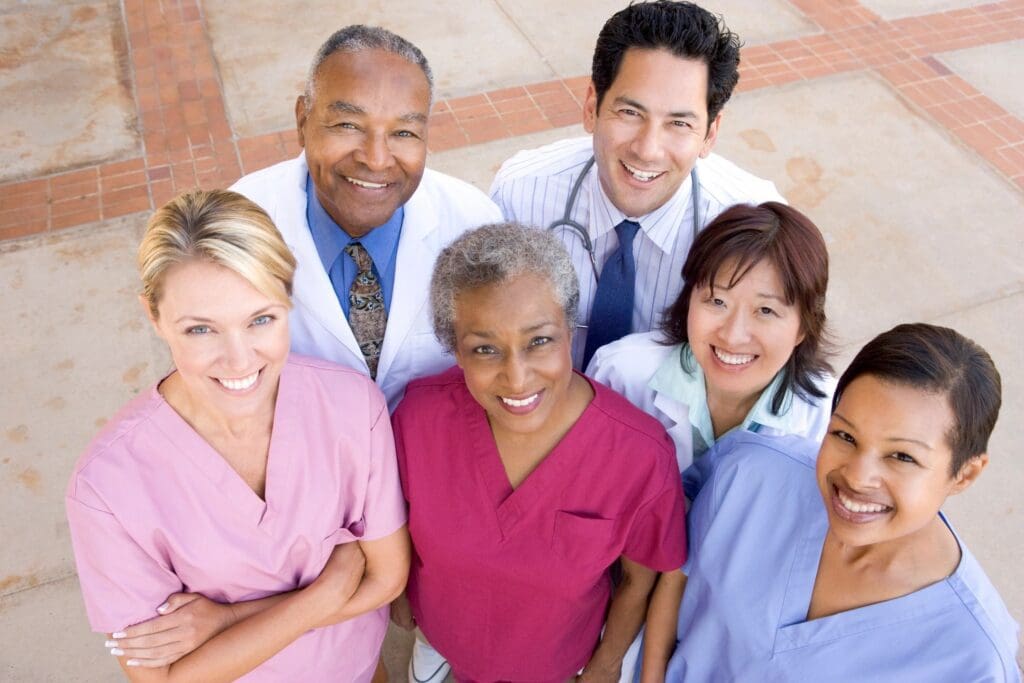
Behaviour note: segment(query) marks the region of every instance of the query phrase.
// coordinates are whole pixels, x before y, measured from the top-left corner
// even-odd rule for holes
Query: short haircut
[[[550,283],[556,301],[562,309],[569,332],[574,333],[579,302],[579,285],[573,265],[561,241],[549,231],[526,227],[516,222],[485,225],[463,234],[442,251],[435,264],[430,292],[434,331],[439,342],[449,351],[456,349],[455,312],[457,298],[462,292],[480,287],[508,282],[526,274],[534,275]]]
[[[434,81],[432,71],[425,56],[413,43],[382,27],[359,25],[350,25],[335,32],[321,45],[314,58],[307,75],[303,99],[307,112],[311,108],[315,93],[315,84],[318,73],[324,61],[336,52],[355,53],[368,50],[380,50],[394,54],[419,67],[427,80],[431,102],[433,98]]]
[[[869,375],[881,380],[945,396],[953,416],[953,423],[946,438],[952,453],[950,476],[956,476],[967,462],[988,451],[988,441],[996,423],[1001,405],[1001,378],[990,356],[981,346],[952,329],[923,323],[899,325],[877,336],[861,349],[838,381],[833,400],[833,412],[846,388],[859,377]]]
[[[605,24],[598,37],[593,57],[591,78],[596,93],[598,107],[617,76],[625,53],[631,48],[655,50],[666,50],[676,57],[701,61],[708,66],[707,108],[709,125],[723,108],[738,81],[741,43],[737,35],[729,31],[721,19],[692,3],[669,0],[658,0],[633,4],[613,15]]]
[[[685,286],[676,300],[667,310],[661,327],[670,344],[688,342],[687,325],[691,296],[695,288],[715,283],[722,268],[732,268],[727,286],[732,287],[760,262],[766,261],[776,269],[787,305],[796,305],[804,338],[796,347],[782,370],[784,379],[771,401],[771,412],[779,415],[784,405],[787,392],[791,391],[805,398],[825,398],[815,379],[833,371],[828,360],[831,346],[827,337],[825,305],[829,266],[827,249],[820,231],[805,215],[793,208],[779,202],[766,202],[758,206],[742,204],[731,207],[717,217],[699,233],[689,252],[682,271]]]
[[[296,261],[271,219],[260,207],[242,195],[228,190],[203,190],[195,189],[178,195],[156,211],[149,220],[137,253],[137,263],[143,286],[143,295],[154,319],[158,318],[158,309],[165,277],[169,269],[177,264],[194,261],[205,261],[231,269],[264,295],[289,307]]]

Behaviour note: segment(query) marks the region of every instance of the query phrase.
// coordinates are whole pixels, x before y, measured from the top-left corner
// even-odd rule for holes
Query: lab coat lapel
[[[394,285],[377,375],[377,382],[382,384],[423,308],[427,305],[436,249],[431,248],[426,243],[436,229],[440,214],[431,197],[421,186],[406,204],[396,260]]]
[[[687,407],[677,400],[665,394],[655,390],[654,395],[654,406],[663,414],[673,421],[673,425],[666,430],[676,447],[676,459],[680,472],[690,465],[692,460],[692,427],[689,420]]]
[[[296,166],[296,174],[289,179],[288,187],[283,190],[288,198],[282,205],[280,216],[275,217],[277,221],[289,221],[288,230],[284,231],[287,242],[297,260],[293,289],[293,303],[309,312],[310,316],[358,358],[363,358],[361,351],[348,324],[327,273],[322,266],[306,218],[306,197],[305,184],[308,171],[303,155]]]

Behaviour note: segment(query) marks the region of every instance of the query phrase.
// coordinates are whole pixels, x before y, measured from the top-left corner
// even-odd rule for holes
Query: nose
[[[638,161],[651,162],[655,162],[660,159],[662,148],[660,128],[651,121],[646,121],[637,131],[631,143],[630,150],[635,156]]]
[[[250,371],[252,367],[253,349],[251,344],[244,334],[225,334],[224,340],[223,359],[225,369],[233,373],[242,373]]]
[[[520,353],[513,352],[508,355],[504,364],[504,380],[509,390],[513,393],[520,393],[526,389],[527,382],[529,375],[529,367]]]
[[[877,459],[866,453],[856,453],[845,465],[843,469],[843,475],[850,486],[858,491],[865,491],[877,487],[878,473],[876,464]]]
[[[392,159],[392,155],[386,134],[370,132],[366,137],[360,149],[360,154],[358,160],[371,171],[384,171],[390,164]]]
[[[750,335],[749,322],[744,314],[740,311],[732,311],[724,323],[721,330],[721,336],[727,347],[733,350],[741,350],[736,348],[750,340]]]

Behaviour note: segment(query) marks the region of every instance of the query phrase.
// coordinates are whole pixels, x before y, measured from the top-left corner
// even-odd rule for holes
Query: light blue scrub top
[[[947,579],[902,597],[810,621],[806,617],[829,519],[817,485],[814,467],[818,444],[798,437],[774,437],[738,431],[721,440],[706,456],[712,463],[711,474],[688,516],[689,558],[682,570],[689,576],[679,614],[676,650],[668,665],[666,681],[730,681],[929,682],[1021,681],[1015,661],[1018,628],[974,557],[957,537],[963,555],[955,572]]]

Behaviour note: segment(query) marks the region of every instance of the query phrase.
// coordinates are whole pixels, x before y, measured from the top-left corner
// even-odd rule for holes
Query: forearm
[[[229,627],[253,616],[277,604],[294,593],[294,591],[267,596],[263,598],[228,604],[229,610],[229,620],[226,626]]]
[[[674,650],[676,643],[676,633],[679,609],[686,582],[686,576],[680,570],[659,575],[648,609],[641,670],[641,683],[663,683],[668,661]]]
[[[606,671],[619,671],[623,657],[639,631],[644,621],[647,609],[648,599],[657,573],[644,567],[624,572],[623,579],[616,589],[610,604],[604,632],[600,643],[587,666],[588,669],[600,669]]]

